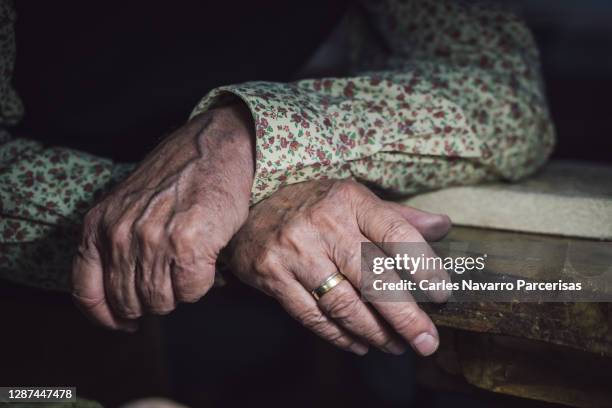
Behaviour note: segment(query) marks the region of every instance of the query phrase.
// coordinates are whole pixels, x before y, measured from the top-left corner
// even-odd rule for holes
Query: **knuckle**
[[[129,244],[131,232],[131,223],[123,220],[118,222],[111,227],[109,231],[109,236],[111,240],[114,244],[122,246]]]
[[[135,303],[124,295],[121,290],[117,279],[112,279],[109,285],[107,293],[108,302],[112,310],[119,316],[126,319],[135,319],[141,316],[142,314],[140,306],[137,301]]]
[[[181,302],[194,303],[198,301],[211,289],[214,284],[214,276],[205,276],[207,277],[200,278],[197,285],[184,285],[178,288],[177,292],[177,296]]]
[[[334,258],[340,270],[344,271],[348,271],[353,269],[360,270],[357,266],[359,266],[361,261],[361,245],[336,245],[334,248]],[[347,240],[346,242],[351,242]]]
[[[171,246],[177,254],[189,253],[193,253],[198,246],[198,244],[204,245],[205,241],[199,235],[198,228],[192,225],[188,225],[184,227],[173,228],[168,235],[168,239]]]
[[[314,226],[317,231],[334,231],[338,229],[339,221],[343,211],[341,206],[344,202],[340,201],[330,200],[315,206],[306,214],[309,224]]]
[[[214,283],[214,270],[208,267],[202,268],[196,268],[191,266],[186,267],[175,264],[172,270],[172,283],[176,292],[177,297],[179,301],[188,302],[192,303],[197,301],[208,292]]]
[[[141,312],[134,309],[123,309],[120,314],[122,318],[124,318],[128,320],[138,319],[142,316]]]
[[[163,291],[158,289],[158,288],[150,283],[142,288],[143,300],[149,311],[154,314],[158,314],[162,315],[171,312],[174,308],[174,300]]]
[[[142,313],[139,307],[130,304],[125,302],[115,302],[115,308],[118,315],[123,318],[128,319],[136,319],[142,316]]]
[[[273,248],[267,247],[262,250],[258,256],[254,259],[253,263],[255,271],[261,274],[266,274],[271,273],[279,267],[279,261],[277,255]]]
[[[347,349],[354,343],[351,339],[343,333],[337,330],[333,330],[326,334],[324,338],[334,345],[343,349]]]
[[[305,224],[306,226],[307,221],[305,216],[298,216],[290,222],[284,225],[281,231],[281,236],[288,237],[294,239],[299,239],[303,235]]]
[[[361,258],[361,246],[359,245],[343,245],[340,250],[342,254],[342,257],[346,259],[349,263],[353,263],[360,260]],[[348,236],[347,238],[347,242],[351,242],[349,241],[348,240]]]
[[[304,241],[306,237],[306,229],[304,221],[301,217],[295,220],[284,225],[282,229],[278,233],[278,244],[282,247],[292,249],[299,248]]]
[[[159,241],[160,235],[160,228],[154,223],[146,221],[139,221],[134,224],[134,231],[135,235],[140,242],[146,244],[152,244]]]
[[[386,333],[380,328],[374,328],[365,331],[362,335],[368,342],[382,348],[386,348],[388,346],[393,343],[394,340]]]
[[[321,335],[325,335],[327,321],[323,314],[317,309],[313,308],[314,309],[309,309],[301,314],[299,317],[299,319],[304,326]]]
[[[419,309],[413,308],[406,308],[404,312],[398,315],[394,323],[395,329],[400,333],[410,333],[414,331],[421,321],[421,313]]]
[[[288,271],[277,265],[269,269],[258,271],[256,273],[240,274],[241,281],[251,286],[258,288],[266,294],[282,302],[283,300],[287,298],[288,288],[290,281],[288,278]]]
[[[407,222],[403,220],[399,219],[388,220],[384,225],[383,242],[409,242],[419,238],[415,233],[415,229]]]
[[[351,202],[358,197],[362,197],[369,192],[366,187],[359,183],[353,180],[348,179],[346,180],[340,180],[335,182],[330,190],[330,197],[335,201],[346,203],[347,202]]]
[[[328,307],[329,315],[334,319],[340,320],[340,321],[349,319],[354,316],[359,311],[360,301],[358,297],[347,294],[342,293],[337,295],[331,302]]]
[[[154,285],[150,282],[146,282],[141,284],[139,288],[140,292],[141,300],[146,307],[151,308],[156,302],[157,297],[156,293],[156,289]]]
[[[74,300],[77,304],[85,309],[92,309],[103,303],[106,299],[103,297],[87,297],[80,294],[76,291],[72,291],[72,296]]]
[[[169,235],[171,240],[174,240],[178,242],[192,242],[198,240],[201,236],[200,232],[199,223],[195,222],[184,222],[185,220],[180,221],[182,222],[173,223]]]
[[[124,300],[120,299],[115,296],[111,296],[112,302],[111,300],[111,305],[114,312],[121,317],[125,319],[136,319],[143,315],[139,307],[135,306]]]
[[[336,192],[342,194],[352,195],[356,193],[361,191],[362,186],[354,180],[346,179],[348,180],[339,180],[335,182],[332,188]]]
[[[172,273],[172,283],[175,291],[179,294],[181,294],[194,289],[189,287],[194,284],[194,278],[193,274],[189,269],[181,268],[173,268]]]
[[[199,275],[198,271],[193,267],[184,263],[182,263],[180,259],[176,259],[172,265],[171,264],[171,269],[173,284],[177,286],[182,289],[197,282]]]

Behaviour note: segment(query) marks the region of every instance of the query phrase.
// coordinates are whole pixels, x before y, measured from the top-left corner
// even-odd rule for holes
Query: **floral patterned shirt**
[[[194,108],[193,116],[236,96],[249,106],[256,128],[256,170],[252,193],[252,204],[264,199],[284,185],[312,179],[352,177],[373,187],[404,195],[447,186],[497,179],[516,180],[529,175],[545,162],[554,145],[554,132],[546,104],[535,43],[525,24],[511,13],[486,5],[438,0],[366,0],[346,17],[345,32],[350,41],[351,73],[345,77],[301,80],[293,83],[252,82],[215,88]],[[44,148],[34,141],[11,139],[5,129],[0,134],[0,277],[60,290],[69,286],[70,261],[82,216],[95,199],[133,167],[65,148]],[[0,1],[0,72],[0,125],[14,124],[21,115],[21,105],[10,83],[14,57],[13,12],[6,1]]]

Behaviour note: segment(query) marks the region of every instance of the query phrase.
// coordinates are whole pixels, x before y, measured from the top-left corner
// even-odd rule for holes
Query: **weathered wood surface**
[[[490,228],[518,231],[600,239],[612,239],[612,167],[588,162],[553,161],[537,174],[525,180],[515,183],[493,183],[453,187],[416,195],[403,202],[407,205],[438,213],[448,214],[456,225]]]
[[[612,303],[525,303],[521,302],[505,303],[484,302],[474,303],[449,303],[442,305],[426,303],[422,305],[437,325],[476,332],[500,334],[547,342],[589,352],[612,356]],[[588,257],[588,241],[537,235],[459,227],[453,230],[446,239],[461,240],[493,240],[500,242],[522,239],[529,239],[535,242],[558,242],[564,240],[579,242]],[[499,269],[495,273],[506,273],[513,276],[520,276],[535,280],[541,279],[546,280],[551,279],[551,271],[544,265],[539,269],[534,267],[524,270],[514,267],[507,270]]]
[[[493,392],[578,407],[612,407],[612,324],[612,304],[603,302],[561,303],[497,302],[451,303],[441,305],[422,303],[423,307],[441,329],[442,337],[437,363],[447,373],[459,376],[472,385]],[[575,262],[583,276],[600,273],[601,264],[589,261],[593,258],[607,260],[609,255],[598,253],[602,246],[590,245],[593,241],[462,227],[454,228],[447,239],[462,240],[494,240],[499,242],[517,240],[552,243],[565,241],[579,245],[580,254],[590,262]],[[526,265],[524,269],[510,263],[506,268],[498,266],[494,272],[514,277],[519,276],[537,281],[555,279],[561,271],[542,266]],[[580,274],[569,278],[581,280]],[[600,290],[595,286],[590,290]]]

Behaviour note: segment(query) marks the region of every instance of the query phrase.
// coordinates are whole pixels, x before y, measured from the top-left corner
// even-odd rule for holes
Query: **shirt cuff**
[[[324,111],[329,102],[319,95],[304,90],[295,84],[281,84],[264,82],[253,82],[244,84],[220,87],[213,90],[203,98],[193,111],[191,117],[223,104],[228,98],[237,97],[245,103],[251,112],[255,126],[255,171],[250,204],[254,204],[266,198],[283,186],[312,179],[341,178],[349,177],[350,173],[335,142],[332,121]]]
[[[394,156],[396,162],[408,162],[416,155],[472,158],[481,157],[481,145],[467,125],[464,115],[458,115],[452,126],[439,124],[443,120],[431,114],[432,105],[447,112],[461,112],[460,108],[447,99],[416,96],[411,119],[398,117],[397,110],[383,103],[373,103],[371,94],[383,99],[394,98],[403,93],[403,86],[392,81],[377,81],[367,76],[358,78],[334,78],[286,83],[254,82],[217,88],[204,97],[192,112],[192,117],[236,97],[243,101],[251,111],[255,125],[255,172],[251,198],[252,205],[267,197],[285,185],[315,179],[360,177],[364,174],[354,174],[361,160],[386,152],[386,157]],[[368,174],[363,181],[377,180],[384,174]],[[455,137],[448,137],[451,130]]]

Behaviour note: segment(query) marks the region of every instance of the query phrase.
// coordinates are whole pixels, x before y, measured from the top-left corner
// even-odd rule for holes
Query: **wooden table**
[[[441,329],[441,347],[435,358],[436,368],[425,367],[421,370],[423,383],[450,388],[465,388],[467,384],[495,392],[578,407],[612,407],[612,303],[529,303],[517,302],[497,303],[493,302],[461,303],[450,303],[442,305],[427,303],[422,305]],[[600,253],[602,247],[597,241],[461,227],[455,227],[446,240],[508,241],[529,239],[534,242],[555,243],[565,242],[577,246],[584,256],[596,258],[609,255]],[[540,268],[503,270],[494,272],[523,276],[533,280],[552,278],[544,265]]]

